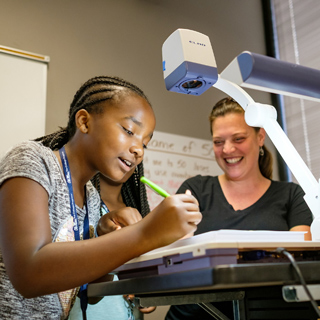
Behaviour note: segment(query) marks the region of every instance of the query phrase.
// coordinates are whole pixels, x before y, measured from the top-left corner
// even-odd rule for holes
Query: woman
[[[294,183],[272,181],[272,156],[264,144],[266,134],[264,129],[249,127],[244,120],[244,110],[237,102],[230,98],[226,98],[219,101],[213,108],[209,117],[213,143],[213,148],[216,161],[224,173],[218,177],[206,176],[197,176],[184,181],[177,193],[182,193],[188,188],[197,199],[203,218],[197,229],[196,234],[222,229],[261,230],[306,231],[305,240],[311,240],[310,227],[312,220],[312,215],[310,210],[303,199],[304,193],[301,187]],[[188,305],[184,306],[172,306],[167,315],[166,320],[179,319],[209,319],[208,314],[195,305]],[[232,318],[232,309],[230,305],[231,316]]]

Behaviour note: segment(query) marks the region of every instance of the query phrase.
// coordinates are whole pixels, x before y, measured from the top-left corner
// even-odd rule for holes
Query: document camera
[[[170,91],[187,94],[195,95],[199,95],[211,87],[218,79],[218,75],[215,58],[211,46],[210,39],[205,35],[195,31],[184,29],[178,29],[170,35],[164,43],[162,47],[163,65],[163,70],[166,88]]]

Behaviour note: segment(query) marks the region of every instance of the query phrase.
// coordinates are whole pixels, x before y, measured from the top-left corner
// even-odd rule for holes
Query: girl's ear
[[[75,122],[77,127],[81,132],[85,134],[88,133],[88,120],[89,122],[90,115],[85,109],[81,109],[76,113],[75,118]]]

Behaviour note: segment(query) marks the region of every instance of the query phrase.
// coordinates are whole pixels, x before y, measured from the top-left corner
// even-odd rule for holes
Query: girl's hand
[[[97,227],[97,234],[100,236],[122,228],[129,225],[133,224],[141,220],[142,218],[138,210],[134,208],[129,207],[125,207],[117,210],[112,211],[102,216],[99,221]]]
[[[186,192],[186,194],[177,194],[166,198],[152,211],[139,223],[143,228],[143,234],[145,239],[148,239],[148,246],[151,246],[150,250],[159,247],[167,245],[183,237],[188,234],[192,234],[196,229],[202,218],[199,208],[198,202],[194,196]]]

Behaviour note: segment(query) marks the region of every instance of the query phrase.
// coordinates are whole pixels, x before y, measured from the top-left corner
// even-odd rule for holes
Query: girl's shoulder
[[[44,166],[49,167],[55,164],[57,160],[53,152],[50,148],[43,146],[41,143],[33,141],[24,141],[12,147],[3,157],[0,162],[0,167],[2,171],[6,168],[14,169],[18,169],[24,167],[30,166],[30,169],[37,166]]]
[[[34,141],[25,141],[16,145],[9,150],[0,161],[0,184],[6,179],[14,177],[26,177],[37,181],[46,180],[48,183],[51,177],[59,174],[59,167],[57,159],[51,149],[43,146],[42,144]]]
[[[7,159],[10,159],[19,155],[19,157],[24,158],[29,158],[27,157],[33,154],[39,156],[47,155],[52,154],[53,156],[53,153],[51,149],[42,145],[43,144],[35,141],[24,141],[15,145],[8,150],[5,154],[1,160],[1,162]]]

